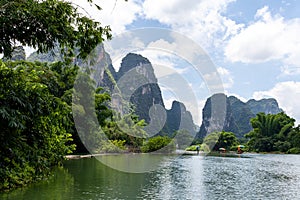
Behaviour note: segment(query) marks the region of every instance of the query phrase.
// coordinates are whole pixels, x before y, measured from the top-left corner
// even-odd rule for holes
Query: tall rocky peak
[[[122,60],[121,66],[117,74],[117,80],[118,80],[126,74],[128,73],[130,74],[126,75],[127,77],[131,75],[130,73],[132,73],[132,75],[137,75],[134,73],[138,73],[137,74],[145,77],[146,79],[143,81],[146,82],[157,83],[157,79],[154,73],[154,69],[152,65],[148,59],[138,54],[130,53],[126,55]]]
[[[132,88],[133,93],[130,98],[130,101],[135,107],[136,114],[142,119],[149,123],[150,122],[149,111],[152,106],[153,109],[153,105],[157,104],[164,108],[166,112],[167,116],[166,122],[164,126],[162,131],[170,136],[176,131],[179,130],[184,129],[190,132],[191,135],[195,135],[198,130],[193,121],[191,113],[187,111],[185,106],[182,102],[175,101],[172,103],[172,107],[169,111],[165,108],[160,88],[157,83],[157,79],[155,75],[154,70],[152,65],[148,59],[140,55],[132,53],[129,53],[123,58],[120,69],[117,73],[117,79],[118,83],[125,83],[125,87]],[[160,116],[156,116],[157,119],[151,119],[154,120],[159,120]],[[122,84],[117,86],[122,88]],[[121,80],[125,78],[125,81]]]
[[[111,59],[109,54],[105,50],[103,44],[99,44],[89,55],[86,60],[74,59],[74,63],[83,68],[89,68],[91,72],[91,75],[94,79],[96,83],[96,87],[103,87],[105,91],[112,91],[116,77],[116,73],[114,68],[113,68]],[[54,48],[48,52],[44,53],[39,53],[35,52],[31,54],[28,58],[29,61],[51,62],[62,61],[61,50],[58,43]]]
[[[231,118],[230,113],[226,112],[228,109],[229,105],[227,101],[227,97],[223,94],[214,94],[214,95],[208,98],[202,111],[202,124],[201,124],[199,133],[197,135],[198,138],[203,138],[208,133],[210,133],[216,131],[220,131],[222,130],[226,120],[227,119]]]
[[[199,133],[196,136],[201,138],[214,131],[229,131],[235,133],[236,136],[240,138],[244,136],[247,133],[253,129],[250,123],[250,119],[254,117],[257,113],[261,112],[273,114],[276,114],[283,111],[278,106],[277,100],[273,99],[263,99],[258,101],[254,100],[250,100],[245,103],[233,96],[228,97],[224,94],[217,94],[207,99],[206,103],[203,109],[203,118]],[[214,99],[214,104],[223,104],[223,109],[218,111],[220,115],[223,115],[223,119],[216,117],[219,114],[212,114],[212,99]],[[215,108],[222,107],[222,105],[215,105]]]
[[[145,72],[149,73],[152,77],[151,78],[155,77],[154,72],[154,70],[149,60],[146,58],[138,54],[130,53],[126,55],[122,60],[121,66],[118,72],[118,79],[124,75],[126,73],[135,68],[139,67],[139,66],[144,68]]]
[[[188,111],[186,109],[185,105],[182,103],[177,101],[173,101],[172,106],[170,110],[167,110],[167,121],[163,131],[167,133],[171,133],[171,134],[178,130],[182,130],[183,129],[188,131],[191,135],[195,136],[196,133],[198,128],[197,127],[194,123],[193,120],[191,113]]]
[[[105,51],[103,43],[97,46],[97,48],[93,51],[93,55],[91,59],[92,59],[89,65],[90,68],[92,72],[92,76],[96,83],[96,86],[104,88],[108,92],[113,90],[116,83],[115,82],[117,75],[115,70],[113,66],[112,65],[112,61],[109,54]]]
[[[160,87],[158,86],[156,77],[154,73],[154,69],[148,59],[142,56],[137,54],[129,53],[122,60],[121,66],[117,74],[117,78],[118,86],[121,91],[128,91],[126,92],[130,97],[130,101],[135,107],[136,114],[141,118],[139,119],[144,119],[148,123],[150,122],[149,109],[155,104],[160,104],[164,109],[164,104],[161,93]],[[122,93],[123,97],[127,94]]]

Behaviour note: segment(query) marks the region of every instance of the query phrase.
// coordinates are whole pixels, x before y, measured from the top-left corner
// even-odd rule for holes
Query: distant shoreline
[[[186,156],[184,155],[189,155],[198,156],[196,155],[203,156],[211,156],[234,157],[245,157],[245,154],[247,157],[247,154],[269,154],[267,153],[263,153],[247,152],[243,154],[238,154],[235,152],[219,153],[221,152],[215,151],[207,153],[203,151],[199,151],[199,153],[198,155],[196,151],[194,151],[176,150],[175,152],[169,153],[154,152],[148,153],[104,153],[91,154],[77,155],[67,155],[64,157],[68,160],[71,160],[87,158],[91,158],[99,156],[116,155],[140,155],[144,154],[161,155],[181,155]]]

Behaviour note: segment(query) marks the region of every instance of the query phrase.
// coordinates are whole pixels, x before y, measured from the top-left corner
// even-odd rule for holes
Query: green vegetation
[[[202,148],[206,150],[220,151],[219,150],[219,148],[225,148],[226,150],[230,150],[237,146],[238,145],[238,141],[235,135],[231,132],[227,132],[221,131],[223,132],[214,132],[210,134],[205,137],[202,145],[204,145]]]
[[[274,152],[278,151],[280,152],[295,153],[299,153],[300,143],[300,130],[299,126],[294,128],[293,129],[295,120],[284,113],[283,112],[276,114],[270,114],[258,113],[255,118],[251,118],[251,122],[253,130],[245,136],[250,139],[248,143],[249,149],[250,151],[263,152]]]
[[[0,150],[0,191],[12,189],[39,180],[48,175],[52,167],[61,163],[65,155],[75,150],[75,145],[80,153],[86,150],[78,131],[75,129],[72,113],[72,93],[78,94],[74,88],[74,83],[79,67],[70,65],[73,57],[86,58],[91,51],[105,39],[111,39],[110,27],[101,27],[100,23],[83,16],[75,5],[66,1],[54,0],[46,0],[42,1],[34,0],[23,1],[17,0],[0,0],[1,26],[0,35],[0,53],[4,54],[4,59],[0,61],[0,139],[1,143]],[[107,101],[111,98],[107,93],[101,93],[100,89],[95,92],[95,88],[87,87],[86,93],[93,97],[95,101],[96,113],[99,124],[92,124],[93,131],[88,134],[86,140],[95,142],[95,148],[101,146],[100,140],[103,135],[99,130],[99,125],[108,127],[105,132],[110,136],[109,142],[120,149],[124,149],[124,143],[134,145],[136,141],[133,136],[128,140],[123,141],[109,134],[109,124],[113,123],[112,112],[108,107]],[[16,46],[16,44],[26,45],[37,49],[39,53],[51,51],[57,44],[60,48],[64,62],[58,62],[50,64],[45,63],[18,61],[14,62],[9,60],[25,60],[25,55],[21,48]],[[143,123],[135,120],[129,128],[134,127],[134,131],[140,133],[140,127]],[[87,112],[90,107],[82,107],[73,105],[83,112]],[[86,0],[89,2],[100,10],[100,7],[91,0]],[[134,119],[133,114],[128,117]],[[138,138],[139,144],[143,142]],[[90,122],[88,117],[85,122]],[[14,56],[13,52],[18,52]],[[84,76],[79,77],[84,80]]]
[[[239,143],[236,136],[231,132],[227,132],[221,131],[223,132],[215,132],[211,133],[205,137],[202,144],[197,145],[193,145],[185,149],[185,150],[190,151],[196,151],[197,146],[199,146],[201,151],[209,152],[212,151],[219,151],[220,148],[224,148],[228,151],[229,150],[236,150],[237,148],[238,143]]]
[[[69,2],[56,0],[46,0],[42,1],[34,0],[23,1],[17,0],[12,1],[0,0],[1,28],[0,53],[4,53],[6,61],[0,59],[0,142],[0,191],[22,186],[41,179],[48,175],[53,166],[59,165],[63,160],[65,155],[74,152],[85,153],[89,151],[93,153],[108,152],[163,152],[169,153],[175,150],[175,142],[179,148],[184,149],[193,142],[192,136],[185,130],[177,131],[174,135],[175,141],[171,138],[159,136],[151,138],[146,141],[147,135],[143,128],[146,124],[144,120],[140,120],[133,110],[129,110],[125,116],[110,109],[111,96],[100,88],[95,88],[95,82],[91,80],[87,69],[87,73],[80,72],[79,67],[71,65],[71,58],[75,57],[86,58],[91,51],[106,38],[111,38],[109,27],[101,27],[99,23],[81,15],[75,7]],[[260,152],[280,151],[290,153],[300,153],[300,126],[294,128],[295,120],[283,113],[273,115],[260,113],[250,121],[254,130],[247,134],[249,150]],[[8,61],[8,57],[17,60],[26,58],[20,48],[13,46],[17,42],[37,48],[39,52],[46,52],[58,45],[65,59],[61,62],[50,63],[16,61]],[[238,140],[232,132],[212,132],[204,138],[200,150],[219,150],[219,148],[234,149],[238,144]],[[140,99],[140,111],[149,106],[144,101]],[[112,83],[116,84],[113,75],[107,72]],[[159,88],[155,85],[151,90],[159,92]],[[191,146],[186,150],[196,150],[196,146]],[[19,51],[16,56],[11,55],[14,50]],[[247,113],[242,109],[239,113]],[[153,103],[149,101],[149,105]]]
[[[172,140],[172,139],[166,136],[162,137],[163,136],[157,136],[152,138],[151,138],[146,142],[145,143],[141,148],[142,152],[146,153],[149,152],[154,152],[154,151],[162,153],[170,153],[174,151],[176,147],[175,148],[175,144]]]
[[[66,154],[70,153],[75,150],[76,145],[76,152],[87,152],[86,146],[91,147],[89,150],[94,153],[99,152],[109,152],[140,151],[140,146],[142,146],[146,134],[142,128],[145,124],[144,120],[139,120],[133,112],[117,119],[108,105],[111,96],[108,93],[102,92],[101,88],[95,89],[93,82],[88,75],[78,71],[78,67],[74,66],[66,65],[62,62],[54,63],[50,64],[38,62],[34,63],[22,61],[14,62],[4,62],[0,61],[0,124],[1,128],[0,137],[1,142],[0,151],[0,190],[8,190],[15,187],[21,186],[40,179],[48,175],[52,167],[60,164]],[[81,130],[80,126],[75,128],[74,119],[80,115],[79,122],[85,124],[81,128],[89,127],[89,131]],[[95,109],[96,124],[90,115],[86,115]],[[81,83],[81,89],[74,87],[74,82],[78,74],[77,82]],[[93,101],[86,101],[86,99],[92,99]],[[77,97],[86,97],[80,98],[76,101]],[[75,117],[73,120],[72,111]]]
[[[0,190],[6,190],[17,186],[21,186],[39,179],[48,174],[52,166],[60,163],[65,155],[75,149],[73,145],[67,145],[71,140],[71,127],[73,123],[70,115],[71,107],[63,100],[68,98],[68,87],[67,83],[63,84],[59,80],[67,74],[59,74],[55,71],[51,71],[51,67],[58,68],[62,63],[49,66],[45,64],[38,63],[16,62],[7,62],[5,63],[0,60],[0,128],[1,126],[0,139],[1,143],[0,150]],[[70,67],[69,72],[76,69]]]
[[[201,145],[192,145],[188,147],[184,150],[189,151],[197,151],[197,147],[199,147],[199,150],[203,151],[202,150],[204,149],[201,149]]]
[[[38,49],[38,52],[46,52],[54,48],[55,44],[59,43],[63,54],[69,56],[73,56],[75,47],[79,48],[79,57],[85,58],[94,48],[106,38],[111,38],[110,27],[101,27],[100,23],[86,17],[81,14],[76,6],[70,2],[57,0],[43,0],[45,1],[31,0],[24,1],[16,0],[0,0],[1,11],[1,17],[0,21],[1,27],[0,33],[1,37],[0,44],[0,53],[4,53],[4,57],[10,57],[14,49],[13,42],[18,41],[23,45],[27,45]],[[99,9],[101,8],[97,5],[93,4]],[[92,2],[92,0],[87,0],[88,2]]]
[[[118,153],[125,152],[126,148],[125,146],[126,140],[111,140],[105,141],[107,140],[102,140],[100,144],[100,147],[99,152],[112,153]]]
[[[244,151],[265,152],[276,152],[296,154],[300,154],[300,125],[294,127],[295,120],[282,112],[277,114],[272,114],[258,113],[255,117],[250,120],[253,130],[244,136],[246,137],[239,140],[236,137],[234,133],[228,132],[214,132],[209,134],[204,138],[203,142],[200,146],[200,150],[205,151],[217,151],[221,148],[225,148],[227,150],[237,150],[237,146],[241,143],[245,145]],[[187,150],[196,151],[196,144],[185,149]]]
[[[176,145],[177,144],[179,149],[184,149],[188,147],[188,146],[192,144],[194,138],[191,135],[188,131],[183,129],[183,130],[176,131],[174,134],[173,139],[174,137],[176,141]]]

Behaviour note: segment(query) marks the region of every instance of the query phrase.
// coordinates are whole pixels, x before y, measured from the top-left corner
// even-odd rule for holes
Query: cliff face
[[[123,58],[120,68],[116,75],[116,79],[118,87],[120,90],[124,99],[129,101],[134,105],[136,114],[138,115],[140,119],[144,119],[148,124],[150,121],[149,110],[154,104],[158,104],[164,108],[164,103],[162,98],[161,91],[157,83],[157,80],[152,66],[148,59],[145,58],[140,55],[130,53]]]
[[[197,131],[198,131],[198,127],[193,123],[193,119],[191,114],[188,110],[187,112],[185,105],[182,103],[177,101],[173,101],[172,106],[170,110],[167,110],[167,119],[166,124],[163,131],[166,133],[172,134],[173,133],[178,130],[186,130],[193,136],[195,136]]]
[[[260,110],[262,110],[267,114],[274,114],[282,112],[283,110],[279,108],[278,104],[276,100],[272,98],[267,99],[257,100],[252,99],[247,102],[247,104],[250,108],[253,113],[256,114],[262,111]]]
[[[165,108],[160,88],[157,82],[153,67],[149,60],[140,55],[129,53],[122,60],[121,66],[115,77],[118,88],[121,92],[122,99],[129,100],[133,105],[136,113],[140,119],[143,119],[150,124],[151,133],[156,127],[160,127],[163,129],[158,134],[166,134],[171,136],[175,131],[185,129],[192,135],[196,135],[197,129],[193,122],[192,116],[190,112],[186,110],[185,104],[175,101],[174,101],[170,110]],[[120,99],[116,101],[120,106]],[[150,112],[151,118],[149,115]]]
[[[91,70],[92,76],[96,83],[96,87],[102,87],[105,91],[109,92],[113,90],[116,83],[115,82],[117,75],[115,70],[113,66],[112,67],[112,62],[110,56],[104,49],[104,48],[103,44],[97,46],[93,53],[94,55],[92,58],[91,62],[88,64]]]
[[[257,101],[255,100],[250,100],[245,103],[237,98],[232,96],[228,97],[223,94],[217,94],[207,99],[206,103],[203,109],[203,119],[202,124],[198,133],[197,137],[201,138],[205,137],[209,133],[216,131],[226,131],[235,133],[236,136],[240,138],[253,129],[250,123],[250,119],[254,117],[257,113],[262,112],[273,114],[276,114],[283,111],[278,106],[277,100],[273,99],[265,99]],[[223,109],[218,110],[219,114],[212,115],[212,99],[214,99],[215,104],[224,104]],[[215,107],[222,107],[221,105],[215,105]],[[224,116],[223,120],[220,116]]]

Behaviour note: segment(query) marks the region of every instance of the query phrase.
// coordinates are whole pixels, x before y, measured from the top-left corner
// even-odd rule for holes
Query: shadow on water
[[[69,174],[67,169],[60,167],[58,167],[53,170],[53,174],[46,180],[36,183],[33,184],[23,188],[19,188],[8,193],[4,194],[0,194],[0,199],[14,199],[12,200],[22,199],[26,200],[27,199],[35,199],[52,200],[56,199],[57,200],[61,200],[68,199],[68,198],[72,192],[74,185],[74,177],[70,174]]]
[[[0,194],[0,199],[11,199],[15,200],[20,199],[47,199],[51,200],[78,199],[135,199],[144,196],[152,195],[146,191],[144,189],[146,185],[151,185],[151,188],[159,188],[153,178],[156,174],[151,172],[145,173],[127,173],[113,169],[103,164],[95,158],[86,158],[82,159],[65,161],[63,168],[56,168],[53,173],[53,175],[49,179],[36,184],[31,185],[22,189],[18,189],[7,194]],[[128,157],[120,156],[105,156],[104,160],[109,163],[113,162],[121,165],[121,161],[126,161],[122,164],[126,165],[127,161]],[[163,157],[166,161],[170,158],[162,155],[152,155],[153,163],[157,163],[157,160],[162,160]],[[145,162],[141,161],[140,163],[148,164]]]

